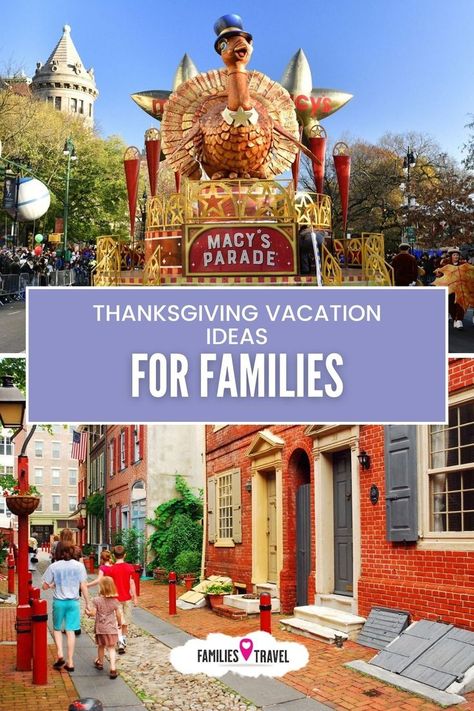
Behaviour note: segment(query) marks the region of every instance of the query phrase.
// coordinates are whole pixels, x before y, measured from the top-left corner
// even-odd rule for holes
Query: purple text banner
[[[385,423],[445,422],[446,416],[447,331],[446,290],[434,288],[224,288],[178,287],[132,288],[40,288],[28,290],[28,420],[32,423],[81,422],[85,423],[174,422],[232,423]]]

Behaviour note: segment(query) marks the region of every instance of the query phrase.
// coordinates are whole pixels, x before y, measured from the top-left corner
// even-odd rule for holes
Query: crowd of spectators
[[[65,253],[63,249],[55,249],[46,245],[39,250],[37,246],[32,250],[26,247],[4,247],[0,249],[0,275],[26,274],[31,276],[31,280],[36,277],[35,282],[40,285],[49,285],[51,272],[59,272],[67,270],[73,271],[74,275],[73,284],[78,285],[91,285],[91,272],[96,263],[95,258],[95,246],[80,247],[76,244],[73,249],[67,249]]]

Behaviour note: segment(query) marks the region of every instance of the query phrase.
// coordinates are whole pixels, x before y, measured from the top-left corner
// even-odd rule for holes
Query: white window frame
[[[111,441],[109,444],[108,457],[109,455],[109,476],[112,477],[114,476],[114,465],[115,467],[114,458],[114,441]]]
[[[139,424],[134,424],[134,436],[133,440],[134,446],[133,456],[134,456],[133,463],[140,461],[140,428]]]
[[[34,485],[36,486],[40,486],[44,484],[44,468],[42,467],[34,467]],[[39,479],[37,473],[37,471],[39,474]]]
[[[232,486],[234,470],[229,470],[216,475],[215,484],[215,530],[216,532],[215,547],[234,547],[235,545],[233,538],[233,495]],[[230,536],[224,536],[221,535],[221,486],[225,485],[224,480],[228,479],[229,492],[228,496],[230,500],[224,508],[230,509],[230,517],[228,514],[227,534],[230,528]]]
[[[61,469],[56,467],[52,468],[51,469],[51,486],[60,486],[61,484]],[[58,481],[55,481],[56,477],[55,476],[55,472],[58,472]]]
[[[71,486],[77,486],[78,478],[78,470],[75,468],[70,467],[72,468],[68,468],[68,485]],[[71,474],[74,474],[74,480],[72,483],[71,480]]]
[[[60,512],[61,510],[61,496],[58,494],[52,494],[51,502],[52,508],[52,512]],[[58,505],[57,503],[58,508],[55,508],[55,504],[54,502],[56,498],[58,501]]]
[[[42,440],[35,440],[34,445],[34,457],[37,458],[44,458],[44,441]],[[40,452],[39,455],[37,449],[39,445]]]
[[[120,466],[120,472],[126,468],[126,431],[122,430],[120,434],[119,442]]]
[[[446,471],[446,468],[430,470],[429,445],[430,425],[419,425],[417,429],[418,439],[418,480],[420,496],[418,505],[419,523],[419,537],[418,548],[426,550],[455,550],[474,551],[474,531],[462,532],[449,531],[445,532],[435,532],[430,530],[430,475],[438,472],[442,473]],[[474,400],[474,388],[453,394],[449,397],[448,407],[458,406]],[[473,469],[472,464],[456,466],[456,470]]]
[[[51,458],[55,460],[60,460],[61,458],[61,442],[59,441],[53,441],[51,445]],[[58,447],[58,454],[56,457],[55,452],[55,448],[56,444]]]
[[[76,510],[77,506],[77,495],[69,495],[68,498],[68,510],[69,512],[73,512]]]

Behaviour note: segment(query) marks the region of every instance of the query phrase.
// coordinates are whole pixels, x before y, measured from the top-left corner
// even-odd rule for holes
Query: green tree
[[[12,160],[17,159],[46,184],[50,190],[52,199],[50,209],[35,227],[47,233],[53,231],[55,218],[63,216],[65,193],[66,161],[63,150],[65,140],[69,137],[73,140],[78,161],[71,162],[68,233],[71,241],[79,241],[93,238],[101,234],[128,234],[128,216],[126,192],[123,168],[123,156],[125,145],[120,137],[114,136],[104,139],[86,127],[80,118],[57,111],[46,103],[30,97],[19,96],[9,88],[0,90],[0,138],[3,148],[3,157]]]
[[[197,496],[190,488],[183,476],[177,476],[175,486],[178,496],[158,506],[154,511],[155,517],[146,521],[156,529],[148,539],[147,546],[155,556],[149,567],[159,566],[169,570],[173,568],[179,555],[185,552],[201,552],[203,531],[201,523],[203,512],[203,494],[201,489]]]
[[[26,390],[26,360],[23,358],[0,358],[0,376],[7,375],[13,377],[13,383],[24,395]]]

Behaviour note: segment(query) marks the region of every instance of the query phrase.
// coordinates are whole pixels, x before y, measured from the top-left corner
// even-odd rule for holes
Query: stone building
[[[455,358],[449,361],[449,423],[444,425],[365,425],[254,426],[246,425],[208,426],[206,435],[207,497],[206,573],[227,575],[249,592],[269,590],[279,598],[281,610],[287,613],[299,608],[291,624],[305,628],[314,623],[322,636],[333,615],[345,618],[349,629],[359,627],[374,605],[408,610],[413,619],[439,620],[474,630],[474,359]]]
[[[94,122],[94,103],[98,95],[93,69],[86,70],[73,42],[71,36],[71,29],[69,25],[65,25],[60,40],[45,63],[38,62],[30,87],[34,96],[48,102],[56,109],[82,118],[88,127],[93,128]]]

